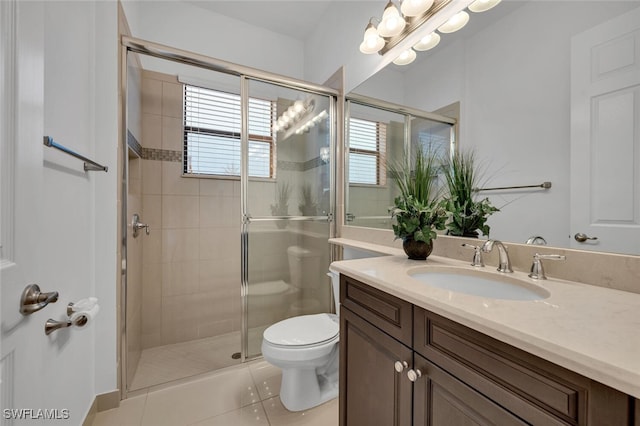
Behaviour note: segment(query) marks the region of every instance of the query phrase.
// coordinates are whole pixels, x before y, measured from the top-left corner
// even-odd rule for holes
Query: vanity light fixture
[[[392,0],[390,0],[384,10],[382,19],[377,29],[378,33],[381,37],[393,37],[399,35],[404,29],[406,25],[406,22],[404,18],[400,13]]]
[[[329,116],[325,109],[318,114],[312,117],[305,121],[300,123],[298,127],[292,130],[295,134],[299,135],[308,131],[322,120]]]
[[[426,51],[431,49],[437,46],[441,39],[440,35],[435,31],[430,34],[422,38],[413,48],[418,51]]]
[[[369,54],[377,53],[379,51],[384,47],[385,43],[384,39],[379,35],[377,29],[374,24],[370,21],[366,28],[363,41],[360,45],[359,49],[362,53]]]
[[[438,31],[442,33],[452,33],[457,31],[461,29],[468,23],[469,19],[469,14],[464,11],[460,11],[449,19],[446,23],[438,27]]]
[[[411,48],[409,48],[409,49],[401,53],[393,62],[394,64],[399,65],[407,65],[411,63],[416,59],[417,55],[415,51]]]
[[[390,0],[385,7],[382,18],[377,26],[372,22],[378,18],[371,18],[365,29],[365,33],[359,50],[365,54],[385,54],[409,37],[413,46],[402,52],[393,62],[399,65],[405,65],[414,61],[416,57],[415,51],[425,51],[433,48],[439,44],[441,37],[434,29],[441,33],[451,33],[459,30],[467,24],[470,18],[469,14],[463,9],[467,8],[473,12],[484,12],[496,6],[502,0],[481,0],[469,1],[447,0],[402,0],[399,12],[394,0]],[[419,34],[418,30],[433,18],[436,22],[437,28],[433,25],[426,29],[431,32],[418,40]]]
[[[330,148],[326,146],[324,146],[320,148],[320,158],[323,163],[328,163],[330,159]]]
[[[401,11],[403,15],[409,17],[413,17],[421,15],[431,8],[435,0],[404,0],[401,5]]]
[[[283,112],[273,125],[272,128],[275,133],[289,129],[304,118],[308,113],[312,112],[315,106],[315,101],[313,99],[306,101],[296,100],[288,109]]]
[[[476,0],[475,2],[470,5],[469,5],[468,9],[473,12],[483,12],[488,10],[494,7],[502,1],[500,0]]]

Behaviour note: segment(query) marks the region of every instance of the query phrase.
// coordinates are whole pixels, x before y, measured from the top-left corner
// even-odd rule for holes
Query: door
[[[1,409],[43,409],[43,390],[38,384],[45,364],[42,355],[45,343],[44,324],[47,318],[47,309],[24,317],[19,311],[19,299],[25,287],[33,283],[40,285],[43,291],[48,291],[46,281],[41,281],[38,266],[39,201],[41,197],[42,171],[44,53],[43,48],[43,2],[0,1],[0,29],[2,36],[0,69],[2,80],[0,101],[2,108],[0,117],[1,147],[0,234],[1,361]],[[7,414],[2,410],[2,425],[12,425],[20,413]]]
[[[467,426],[476,425],[525,425],[526,423],[499,405],[495,403],[416,353],[415,358],[415,368],[421,372],[421,376],[414,382],[414,425],[434,426],[461,425]]]
[[[346,308],[341,307],[340,316],[341,323],[340,332],[340,404],[340,426],[368,426],[373,425],[406,426],[412,425],[412,382],[405,376],[412,363],[412,350],[380,330]],[[396,363],[400,363],[400,372],[396,371]],[[406,363],[403,370],[402,362]]]
[[[640,254],[640,30],[640,7],[630,12],[575,36],[572,40],[571,103],[571,203],[570,236],[572,248],[632,254]],[[591,239],[575,237],[578,232]]]
[[[244,333],[245,357],[250,358],[260,355],[263,331],[270,325],[289,317],[330,311],[332,299],[330,281],[326,274],[330,263],[330,249],[327,241],[330,236],[330,221],[332,209],[331,176],[331,150],[332,144],[334,97],[246,78],[242,81],[247,89],[247,126],[243,146],[242,198],[243,204],[243,261],[245,300]]]

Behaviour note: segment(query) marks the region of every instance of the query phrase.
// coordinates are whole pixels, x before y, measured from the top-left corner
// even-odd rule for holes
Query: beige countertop
[[[640,294],[627,292],[550,278],[546,280],[533,280],[520,271],[508,275],[547,290],[551,295],[546,299],[531,301],[502,300],[464,294],[434,287],[410,277],[407,272],[418,267],[422,272],[433,266],[453,266],[466,270],[475,270],[469,263],[431,255],[426,262],[409,260],[399,249],[357,243],[333,238],[332,243],[384,254],[388,256],[333,262],[331,269],[350,276],[374,287],[504,342],[640,399]],[[503,275],[495,270],[495,266],[487,266],[481,271],[498,276]]]

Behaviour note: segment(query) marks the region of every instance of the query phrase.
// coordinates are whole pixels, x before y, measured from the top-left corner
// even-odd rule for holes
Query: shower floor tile
[[[240,364],[240,360],[231,358],[232,354],[240,352],[240,332],[232,332],[224,335],[150,348],[143,350],[130,389],[133,391],[197,375]]]

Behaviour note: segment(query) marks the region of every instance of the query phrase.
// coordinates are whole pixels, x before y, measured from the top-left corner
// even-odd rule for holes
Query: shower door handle
[[[133,236],[135,239],[138,235],[140,229],[145,229],[146,236],[150,234],[150,230],[149,225],[144,223],[140,222],[140,217],[137,213],[133,215],[132,224],[133,232]]]

